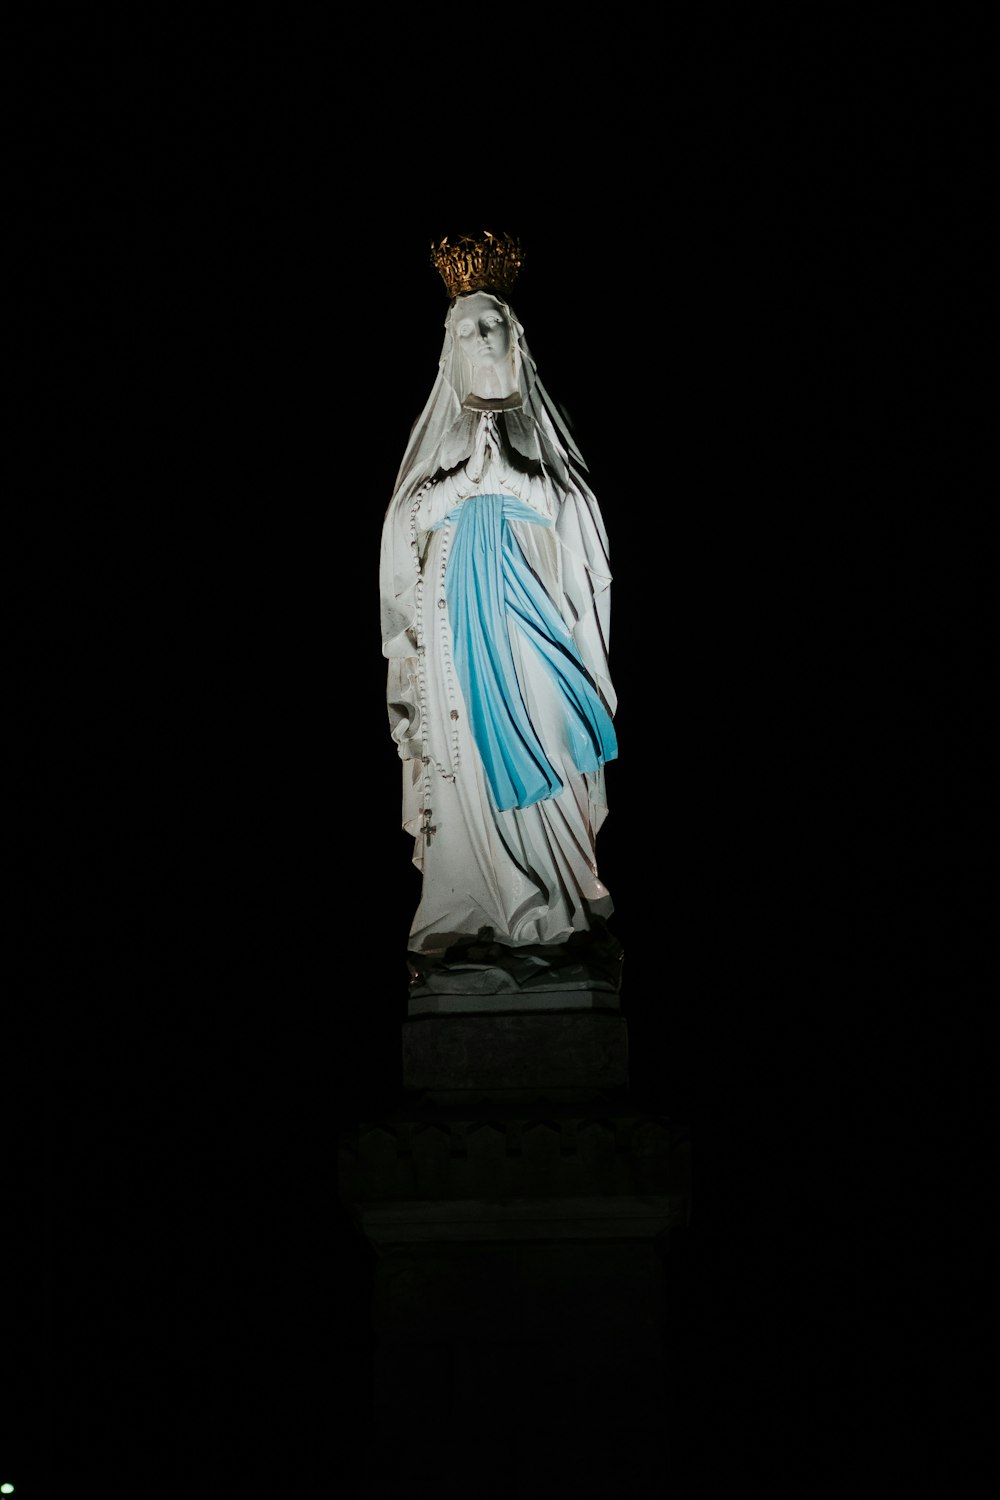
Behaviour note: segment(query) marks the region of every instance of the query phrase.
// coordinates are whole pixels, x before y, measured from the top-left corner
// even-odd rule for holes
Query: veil
[[[451,470],[468,459],[473,449],[479,412],[462,408],[467,393],[465,368],[454,331],[463,314],[463,296],[452,301],[445,320],[445,335],[436,380],[423,411],[414,424],[396,479],[395,494],[405,498],[438,472]],[[568,478],[566,470],[570,460],[582,469],[587,467],[563,419],[545,391],[525,339],[523,326],[508,303],[496,295],[492,299],[506,318],[511,329],[515,379],[521,398],[520,411],[509,412],[506,425],[512,446],[528,461],[540,462],[563,484]]]
[[[611,712],[617,706],[607,663],[611,580],[607,533],[599,507],[586,479],[587,467],[572,434],[539,377],[519,319],[504,298],[491,297],[509,322],[519,406],[506,406],[495,415],[508,443],[528,469],[540,473],[551,497],[555,528],[564,552],[563,584],[578,647]],[[483,411],[462,406],[467,390],[465,363],[454,332],[463,310],[463,295],[450,303],[437,375],[426,404],[411,429],[385,518],[380,571],[383,654],[390,659],[414,655],[417,567],[409,514],[417,495],[436,478],[464,464],[473,453]]]

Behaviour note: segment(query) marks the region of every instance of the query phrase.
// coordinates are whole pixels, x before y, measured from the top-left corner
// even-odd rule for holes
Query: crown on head
[[[431,262],[441,276],[451,298],[479,290],[507,292],[512,287],[521,268],[523,260],[520,243],[507,234],[498,236],[484,230],[481,237],[462,236],[453,242],[446,237],[431,247]]]

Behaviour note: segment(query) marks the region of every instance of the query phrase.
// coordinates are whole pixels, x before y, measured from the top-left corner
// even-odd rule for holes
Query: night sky
[[[376,584],[381,523],[408,434],[433,382],[448,302],[428,255],[432,239],[488,228],[520,237],[526,266],[512,299],[547,391],[568,411],[608,528],[614,574],[611,649],[620,747],[597,857],[616,904],[635,1096],[693,1130],[696,1212],[684,1255],[681,1474],[719,1494],[720,1432],[745,1456],[751,1494],[787,1459],[835,1450],[851,1475],[873,1433],[885,1474],[954,1476],[976,1449],[986,1110],[982,948],[996,880],[986,823],[991,578],[981,506],[963,471],[975,408],[959,404],[951,334],[975,309],[976,251],[963,240],[978,168],[975,49],[948,49],[921,7],[885,7],[878,25],[845,23],[835,8],[741,9],[536,51],[341,35],[328,17],[283,23],[264,5],[231,23],[74,19],[42,29],[24,54],[14,271],[28,318],[22,382],[38,422],[17,643],[29,692],[17,721],[30,978],[24,1009],[25,1223],[48,1222],[46,1261],[16,1234],[6,1288],[26,1331],[3,1423],[20,1496],[201,1494],[318,1494],[348,1461],[364,1375],[363,1266],[335,1200],[336,1131],[397,1102],[407,929],[418,896],[385,709]]]

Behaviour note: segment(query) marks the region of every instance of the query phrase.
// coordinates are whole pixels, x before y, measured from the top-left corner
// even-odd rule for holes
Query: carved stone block
[[[407,1090],[460,1099],[470,1091],[502,1094],[507,1091],[551,1092],[557,1098],[576,1090],[612,1091],[627,1085],[627,1022],[617,1011],[596,1009],[587,1011],[550,1011],[480,1014],[460,1013],[410,1017],[402,1026],[403,1085]]]

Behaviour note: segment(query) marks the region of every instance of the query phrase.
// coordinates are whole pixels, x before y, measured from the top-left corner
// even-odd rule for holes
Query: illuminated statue
[[[413,860],[422,873],[421,897],[409,934],[408,959],[414,983],[441,989],[571,988],[577,982],[616,986],[621,950],[605,925],[613,904],[596,868],[595,839],[607,812],[604,765],[617,756],[614,692],[608,666],[610,573],[606,530],[580,452],[538,377],[520,323],[506,298],[522,260],[515,241],[486,234],[481,240],[443,241],[431,254],[451,297],[437,379],[410,436],[384,520],[380,572],[383,651],[388,660],[388,720],[403,763],[403,827],[414,837]]]

